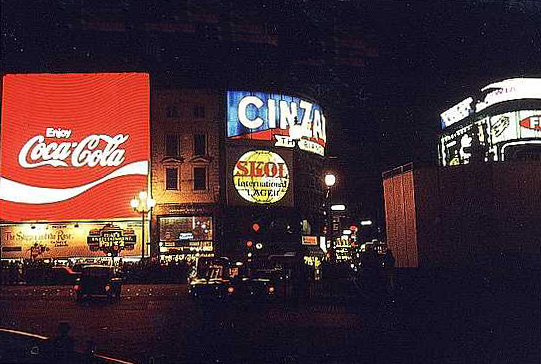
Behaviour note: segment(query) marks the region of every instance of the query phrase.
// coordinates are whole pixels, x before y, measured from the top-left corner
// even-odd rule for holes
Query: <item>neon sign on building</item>
[[[4,76],[3,83],[0,165],[0,220],[11,221],[54,221],[88,219],[105,219],[134,217],[129,201],[139,191],[147,189],[149,158],[149,75],[140,73],[119,74],[25,74]]]
[[[259,204],[272,204],[281,200],[287,193],[289,186],[290,177],[289,170],[285,161],[279,154],[263,150],[248,151],[240,157],[233,170],[233,180],[234,186],[240,196],[247,201]]]
[[[326,141],[326,119],[320,106],[308,100],[297,97],[280,94],[261,92],[235,91],[228,91],[227,96],[228,108],[227,135],[229,139],[241,139],[264,140],[272,142],[274,146],[290,148],[297,146],[303,150],[324,156]],[[291,131],[296,129],[298,135],[294,135]]]

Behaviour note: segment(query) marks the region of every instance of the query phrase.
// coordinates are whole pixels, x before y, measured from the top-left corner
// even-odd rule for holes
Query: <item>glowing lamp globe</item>
[[[336,182],[336,177],[332,174],[327,174],[325,177],[325,185],[329,187],[333,187]]]

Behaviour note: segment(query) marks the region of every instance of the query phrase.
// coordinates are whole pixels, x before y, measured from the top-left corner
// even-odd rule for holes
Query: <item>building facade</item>
[[[325,117],[321,108],[307,97],[286,95],[282,93],[180,89],[153,90],[152,113],[152,194],[158,203],[153,210],[151,248],[154,256],[166,261],[192,259],[202,256],[224,255],[242,259],[266,258],[270,255],[305,250],[322,256],[323,251],[320,247],[324,233],[324,194],[323,179],[325,164],[324,148],[326,142]],[[300,134],[293,139],[290,132],[292,125]]]

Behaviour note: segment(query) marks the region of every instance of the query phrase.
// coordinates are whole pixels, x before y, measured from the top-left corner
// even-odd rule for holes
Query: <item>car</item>
[[[65,285],[73,285],[80,276],[80,272],[73,271],[70,267],[64,266],[56,266],[51,268],[49,272],[50,276],[49,275],[49,280],[52,284]]]
[[[73,271],[70,267],[64,266],[56,266],[52,267],[48,266],[29,267],[25,270],[25,279],[28,284],[49,285],[73,285],[80,276],[80,272]]]
[[[229,297],[233,294],[235,289],[232,285],[228,275],[224,275],[223,271],[225,266],[217,265],[211,265],[205,269],[200,271],[190,282],[188,289],[192,297],[206,299],[224,299]]]
[[[261,270],[250,271],[250,272],[243,276],[238,276],[231,280],[231,284],[233,288],[232,297],[239,299],[271,299],[275,297],[276,287],[267,271]]]
[[[112,301],[114,299],[119,300],[121,296],[122,279],[115,267],[104,265],[87,265],[82,268],[81,277],[77,279],[74,288],[77,301],[81,301],[84,297],[105,297]]]

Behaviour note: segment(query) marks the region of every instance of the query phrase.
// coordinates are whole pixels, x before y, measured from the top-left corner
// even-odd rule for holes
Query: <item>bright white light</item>
[[[340,205],[332,205],[331,208],[332,211],[344,211],[346,210],[346,206],[342,204],[338,204]]]
[[[331,187],[336,183],[336,177],[332,174],[327,174],[325,177],[325,182],[326,186]]]
[[[259,249],[258,250],[263,248],[263,244],[261,243],[257,243],[255,247],[257,248],[255,249]]]
[[[252,253],[250,252],[247,254],[248,258],[251,258],[252,257]]]
[[[292,139],[297,140],[301,139],[303,135],[303,129],[301,125],[299,124],[294,124],[289,127],[289,135]]]
[[[139,203],[139,201],[135,198],[131,200],[130,204],[133,209],[136,209],[138,207]]]
[[[150,209],[151,208],[155,207],[156,203],[156,200],[155,200],[151,198],[150,197],[147,201],[147,205]]]
[[[147,199],[147,195],[148,196],[146,191],[141,191],[139,194],[140,201],[141,200],[143,201]]]
[[[361,220],[361,225],[364,226],[368,226],[372,225],[373,222],[370,220],[363,220],[362,222]]]
[[[343,234],[346,235],[351,235],[352,233],[353,232],[349,229],[345,229],[344,231],[343,229]]]

